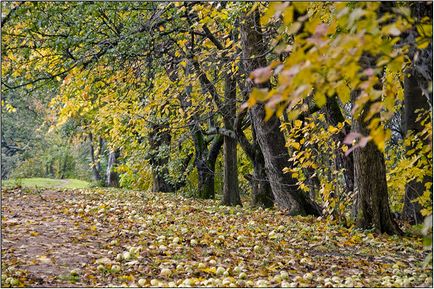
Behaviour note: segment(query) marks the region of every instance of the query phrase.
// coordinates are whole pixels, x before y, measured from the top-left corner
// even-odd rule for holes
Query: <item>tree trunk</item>
[[[196,167],[198,175],[198,197],[204,199],[215,199],[215,167],[217,158],[224,141],[222,135],[215,135],[210,144],[206,139],[203,131],[201,128],[198,116],[194,114],[189,120],[188,125],[194,143],[195,153],[194,163]],[[188,85],[183,93],[179,94],[178,98],[181,104],[182,109],[186,111],[191,107],[191,93],[192,89],[191,85]],[[171,81],[175,83],[178,78],[177,73],[173,67],[169,65],[167,72]],[[190,73],[191,63],[188,63],[184,71],[187,77]],[[212,116],[210,119],[210,126],[212,126]]]
[[[149,155],[149,161],[151,165],[152,169],[153,179],[153,186],[152,190],[155,192],[173,192],[174,190],[173,186],[169,182],[168,176],[169,174],[167,166],[169,161],[169,153],[164,150],[169,150],[171,140],[171,136],[168,130],[168,124],[152,124],[152,130],[153,132],[149,139],[150,150]]]
[[[238,182],[237,159],[237,141],[230,137],[224,135],[224,178],[223,197],[222,204],[230,206],[241,205],[241,201],[238,189]]]
[[[416,49],[416,43],[414,43],[414,37],[409,37],[413,49],[410,49],[409,58],[413,61],[412,65],[405,73],[406,77],[404,80],[404,101],[403,130],[405,135],[410,131],[417,133],[421,132],[424,128],[416,121],[417,117],[416,110],[421,109],[430,111],[432,104],[432,92],[429,92],[429,83],[432,82],[432,63],[433,59],[432,50],[432,42],[425,49],[418,51],[419,57],[415,59]],[[432,181],[432,177],[425,176],[423,180],[414,180],[409,182],[406,187],[402,217],[412,224],[418,224],[423,222],[423,217],[421,213],[421,206],[415,199],[421,196],[425,190],[425,184]],[[432,4],[421,2],[414,2],[410,7],[413,16],[420,20],[424,17],[428,17],[432,19]],[[415,149],[412,147],[407,147],[406,150]],[[425,88],[425,94],[422,89]]]
[[[268,208],[273,207],[274,199],[268,178],[266,173],[264,157],[257,141],[256,135],[253,124],[251,125],[253,138],[253,140],[251,144],[243,132],[242,122],[247,113],[245,110],[239,114],[235,123],[235,130],[237,137],[239,143],[245,153],[249,158],[253,165],[253,175],[249,174],[244,176],[248,181],[252,189],[252,194],[251,207],[261,207]],[[248,96],[247,92],[242,92],[245,94],[245,102]],[[242,91],[245,90],[240,87]]]
[[[167,170],[165,169],[163,169],[163,173],[161,173],[155,170],[152,171],[153,178],[153,182],[152,191],[155,192],[172,192],[173,190],[172,186],[168,184],[166,179],[164,178],[164,174],[165,174]]]
[[[252,180],[252,192],[253,190],[252,206],[258,206],[267,208],[272,207],[274,203],[274,199],[269,181],[266,173],[265,164],[264,158],[260,150],[255,150],[255,158],[253,162],[254,166],[254,170]]]
[[[354,191],[354,165],[353,154],[346,156],[340,147],[335,151],[336,165],[337,170],[344,169],[345,190],[348,195]],[[341,122],[345,122],[345,118],[342,114],[341,110],[337,101],[336,96],[333,97],[329,98],[328,97],[326,105],[324,108],[327,121],[330,125],[337,126],[337,124]],[[349,125],[345,123],[344,130],[339,132],[338,134],[334,134],[333,137],[334,142],[342,144],[344,140],[346,135],[350,132],[351,129]]]
[[[411,131],[415,133],[421,132],[424,128],[416,121],[418,113],[415,111],[421,109],[429,111],[430,107],[429,106],[428,99],[424,96],[417,80],[415,70],[407,71],[408,77],[405,78],[404,83],[404,133],[406,134]],[[431,181],[429,177],[425,176],[423,181],[414,180],[408,183],[406,187],[402,217],[410,223],[413,224],[417,224],[422,223],[424,219],[420,211],[422,209],[419,203],[414,200],[422,195],[425,190],[425,184]],[[408,147],[405,149],[409,150],[414,149],[413,147]]]
[[[238,179],[237,156],[237,140],[228,136],[224,136],[224,180],[222,204],[232,206],[241,205],[241,201],[238,188]],[[232,76],[226,75],[225,84],[225,93],[224,103],[225,109],[223,117],[224,117],[224,125],[226,129],[233,131],[236,113],[236,83]]]
[[[111,187],[119,187],[119,177],[117,172],[115,172],[114,168],[120,153],[119,154],[119,150],[115,150],[109,152],[107,167],[106,176],[106,186]]]
[[[89,136],[90,148],[91,160],[91,164],[93,176],[93,179],[96,181],[100,181],[101,179],[101,177],[98,170],[98,166],[97,162],[95,158],[95,153],[93,143],[93,136],[90,132]]]
[[[373,141],[369,141],[366,146],[357,148],[353,152],[354,156],[354,172],[355,186],[358,191],[356,207],[356,225],[361,228],[366,229],[374,229],[377,233],[400,234],[401,232],[390,211],[386,177],[386,171],[385,162],[383,154],[377,147]],[[369,136],[369,131],[367,128],[367,124],[363,121],[369,111],[370,104],[367,104],[363,111],[359,116],[353,117],[353,131],[361,134],[365,136]],[[352,99],[355,100],[359,92],[353,91]]]
[[[204,162],[200,164],[195,165],[197,166],[198,176],[198,194],[199,198],[204,199],[214,199],[215,197],[215,186],[214,188],[215,180],[215,167],[211,167],[210,164],[206,164],[206,162]]]
[[[215,181],[215,166],[218,155],[222,145],[223,145],[223,137],[220,135],[216,135],[211,143],[209,153],[206,148],[201,151],[196,148],[196,158],[195,162],[198,173],[198,194],[200,198],[205,199],[215,199],[215,189],[214,185]]]
[[[283,134],[280,130],[280,121],[274,116],[266,122],[264,120],[265,114],[263,105],[259,104],[252,108],[253,121],[256,129],[257,138],[263,154],[268,177],[275,200],[278,205],[288,210],[291,215],[320,215],[320,208],[305,194],[298,188],[297,181],[283,172],[284,168],[292,166],[288,161],[289,157]]]
[[[280,120],[275,116],[266,122],[264,121],[265,113],[263,104],[259,104],[251,109],[251,114],[260,147],[264,157],[268,177],[276,203],[283,208],[287,209],[291,215],[306,215],[311,214],[316,215],[320,215],[320,209],[309,197],[300,190],[294,179],[290,176],[283,173],[283,168],[291,166],[288,160],[289,156],[285,143],[283,134],[280,130]],[[256,9],[252,14],[246,15],[243,23],[241,36],[245,71],[252,71],[257,68],[266,66],[265,52],[267,51],[262,38],[259,21],[259,14]],[[247,83],[246,86],[251,88],[251,83]]]

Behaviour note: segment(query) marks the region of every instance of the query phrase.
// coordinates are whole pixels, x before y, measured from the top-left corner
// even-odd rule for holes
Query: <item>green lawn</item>
[[[82,188],[86,188],[90,186],[90,183],[85,181],[74,179],[62,179],[64,180],[59,179],[39,178],[23,178],[21,179],[14,179],[2,180],[2,187],[15,187],[19,185],[23,187],[28,187],[51,188],[64,188],[71,189]]]

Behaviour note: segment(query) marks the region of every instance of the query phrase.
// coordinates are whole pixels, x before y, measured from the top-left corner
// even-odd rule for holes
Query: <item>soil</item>
[[[100,232],[102,238],[96,238],[91,234],[85,234],[88,225],[71,215],[64,213],[65,203],[75,197],[69,192],[52,190],[29,194],[19,190],[2,192],[2,264],[8,264],[8,269],[13,263],[13,271],[20,270],[25,273],[26,283],[33,283],[35,287],[56,287],[75,286],[79,284],[84,285],[81,280],[71,285],[71,271],[75,269],[81,269],[104,254],[103,244],[108,241],[104,236],[106,232]]]

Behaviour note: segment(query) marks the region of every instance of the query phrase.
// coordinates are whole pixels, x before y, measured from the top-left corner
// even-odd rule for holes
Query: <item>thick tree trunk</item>
[[[237,160],[237,141],[231,137],[225,136],[224,137],[224,182],[223,197],[222,204],[232,206],[241,205],[241,201],[238,189],[238,183]]]
[[[206,199],[214,199],[215,197],[215,167],[212,166],[212,164],[208,164],[205,162],[196,165],[198,173],[198,194],[199,198]]]
[[[169,149],[171,138],[170,132],[166,129],[168,129],[168,124],[154,124],[152,128],[153,132],[149,139],[150,149],[150,154],[149,161],[152,167],[153,181],[153,186],[152,190],[156,192],[173,192],[174,190],[173,186],[169,183],[168,176],[169,174],[167,166],[169,161],[168,153],[166,154],[161,152],[166,149]]]
[[[253,121],[255,126],[258,142],[264,155],[265,165],[273,194],[276,202],[279,206],[288,210],[291,215],[320,215],[320,209],[311,199],[298,188],[297,181],[283,172],[284,168],[291,166],[288,160],[289,156],[285,143],[283,134],[280,130],[280,121],[274,116],[266,122],[264,120],[265,114],[263,105],[259,104],[252,108]]]
[[[393,219],[390,212],[387,188],[385,168],[384,159],[383,155],[371,140],[364,148],[358,148],[354,150],[354,164],[356,185],[358,189],[357,210],[357,217],[356,222],[358,227],[366,229],[374,228],[378,232],[392,234],[400,233],[400,231]]]
[[[255,154],[255,158],[253,162],[254,166],[252,181],[252,192],[253,190],[252,206],[258,206],[267,208],[272,207],[274,203],[274,199],[269,181],[266,172],[265,166],[265,162],[261,151],[256,149]]]
[[[404,81],[404,103],[403,126],[404,135],[411,131],[417,133],[422,131],[423,127],[416,121],[417,117],[416,110],[421,109],[429,111],[432,105],[432,92],[429,91],[429,83],[432,82],[432,70],[433,54],[432,42],[424,49],[416,52],[420,55],[415,58],[416,50],[416,44],[413,37],[408,37],[413,48],[409,53],[409,57],[413,62],[411,67],[405,73],[406,77]],[[407,220],[410,224],[418,224],[423,222],[423,217],[421,213],[421,206],[415,199],[421,196],[425,190],[425,184],[432,181],[431,177],[425,176],[422,181],[412,180],[407,185],[404,200],[404,206],[402,214],[403,219]],[[412,16],[419,20],[426,16],[432,19],[432,3],[418,2],[415,2],[410,5]],[[406,147],[407,150],[415,149],[412,147]],[[417,32],[413,30],[413,35]]]
[[[117,172],[116,173],[114,169],[120,154],[119,150],[115,150],[109,152],[107,167],[106,176],[106,186],[111,187],[119,187],[119,176]]]
[[[406,134],[410,131],[417,133],[422,131],[423,127],[416,121],[418,113],[416,111],[420,109],[429,111],[430,107],[429,106],[428,99],[423,95],[417,79],[415,70],[407,71],[408,77],[405,78],[404,83],[404,119],[403,123],[404,133]],[[413,180],[407,184],[404,201],[404,206],[402,214],[402,218],[413,224],[417,224],[422,223],[424,218],[421,213],[421,206],[415,199],[421,196],[425,190],[425,184],[431,181],[429,177],[425,177],[422,182],[417,180]],[[413,147],[408,147],[405,149],[409,150],[414,149]]]
[[[355,186],[358,192],[356,204],[356,223],[358,227],[365,229],[374,229],[377,233],[400,234],[401,232],[390,211],[387,185],[386,178],[386,171],[385,162],[383,154],[377,147],[373,141],[369,141],[365,147],[361,148],[356,148],[353,152],[354,156],[354,172]],[[370,104],[367,104],[363,111],[359,116],[353,117],[353,131],[361,134],[365,136],[369,136],[369,131],[367,128],[367,124],[363,121],[369,111]],[[353,102],[359,93],[353,90],[352,95]]]
[[[201,69],[199,63],[193,58],[191,60],[199,78],[203,91],[209,93],[219,110],[219,113],[222,115],[225,129],[228,130],[233,131],[234,123],[236,115],[236,83],[232,76],[227,72],[225,76],[224,99],[222,103],[221,97],[218,93],[216,88]],[[224,192],[222,202],[222,204],[229,205],[239,205],[241,202],[238,189],[237,156],[236,146],[237,142],[229,137],[225,136],[224,141]],[[212,129],[213,124],[209,123]]]
[[[259,104],[251,109],[251,114],[259,144],[264,157],[268,177],[276,203],[283,208],[287,209],[291,215],[306,215],[311,214],[316,215],[320,215],[320,209],[309,197],[300,190],[294,179],[290,176],[283,173],[283,169],[291,165],[288,161],[289,157],[283,134],[280,130],[280,122],[278,118],[274,116],[266,122],[264,120],[265,113],[263,104]],[[257,10],[245,16],[241,36],[243,50],[244,66],[247,71],[252,71],[257,68],[266,66],[265,52],[266,48],[263,41],[259,21],[259,14]],[[246,86],[252,86],[249,82]]]
[[[189,121],[188,126],[194,143],[195,155],[194,163],[196,167],[198,175],[198,197],[204,199],[215,199],[215,167],[217,158],[224,141],[222,135],[216,135],[211,142],[211,145],[205,138],[204,132],[202,130],[197,115],[193,115]],[[192,87],[190,85],[186,87],[185,92],[179,95],[178,98],[181,104],[182,109],[187,110],[191,107],[191,95]],[[172,67],[169,67],[168,72],[169,77],[174,83],[178,77],[175,71]],[[190,62],[185,69],[185,75],[190,75]],[[212,116],[210,119],[210,127],[212,124]]]
[[[251,125],[252,129],[253,140],[251,144],[243,132],[242,122],[247,113],[245,110],[238,115],[235,125],[238,141],[243,150],[252,162],[253,168],[253,175],[249,174],[244,176],[248,181],[252,189],[252,194],[251,207],[261,207],[268,208],[272,207],[274,203],[274,199],[269,181],[266,173],[264,157],[257,141],[255,130],[253,124]],[[246,93],[245,101],[249,95]]]
[[[220,135],[216,135],[211,143],[209,153],[206,147],[206,143],[203,150],[196,149],[196,157],[195,162],[198,173],[198,194],[200,198],[205,199],[211,199],[215,198],[215,166],[218,155],[222,145],[223,145],[223,137]]]
[[[152,171],[153,178],[153,182],[152,191],[157,192],[170,192],[174,191],[172,186],[169,184],[168,183],[164,176],[166,173],[167,175],[167,169],[163,169],[163,171],[162,173],[158,172],[155,170]]]

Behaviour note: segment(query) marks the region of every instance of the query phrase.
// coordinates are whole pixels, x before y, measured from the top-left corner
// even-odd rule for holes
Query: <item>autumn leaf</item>
[[[267,66],[268,67],[259,68],[255,70],[250,73],[250,78],[253,79],[256,84],[260,84],[265,82],[269,80],[273,73],[272,69],[271,68]]]

